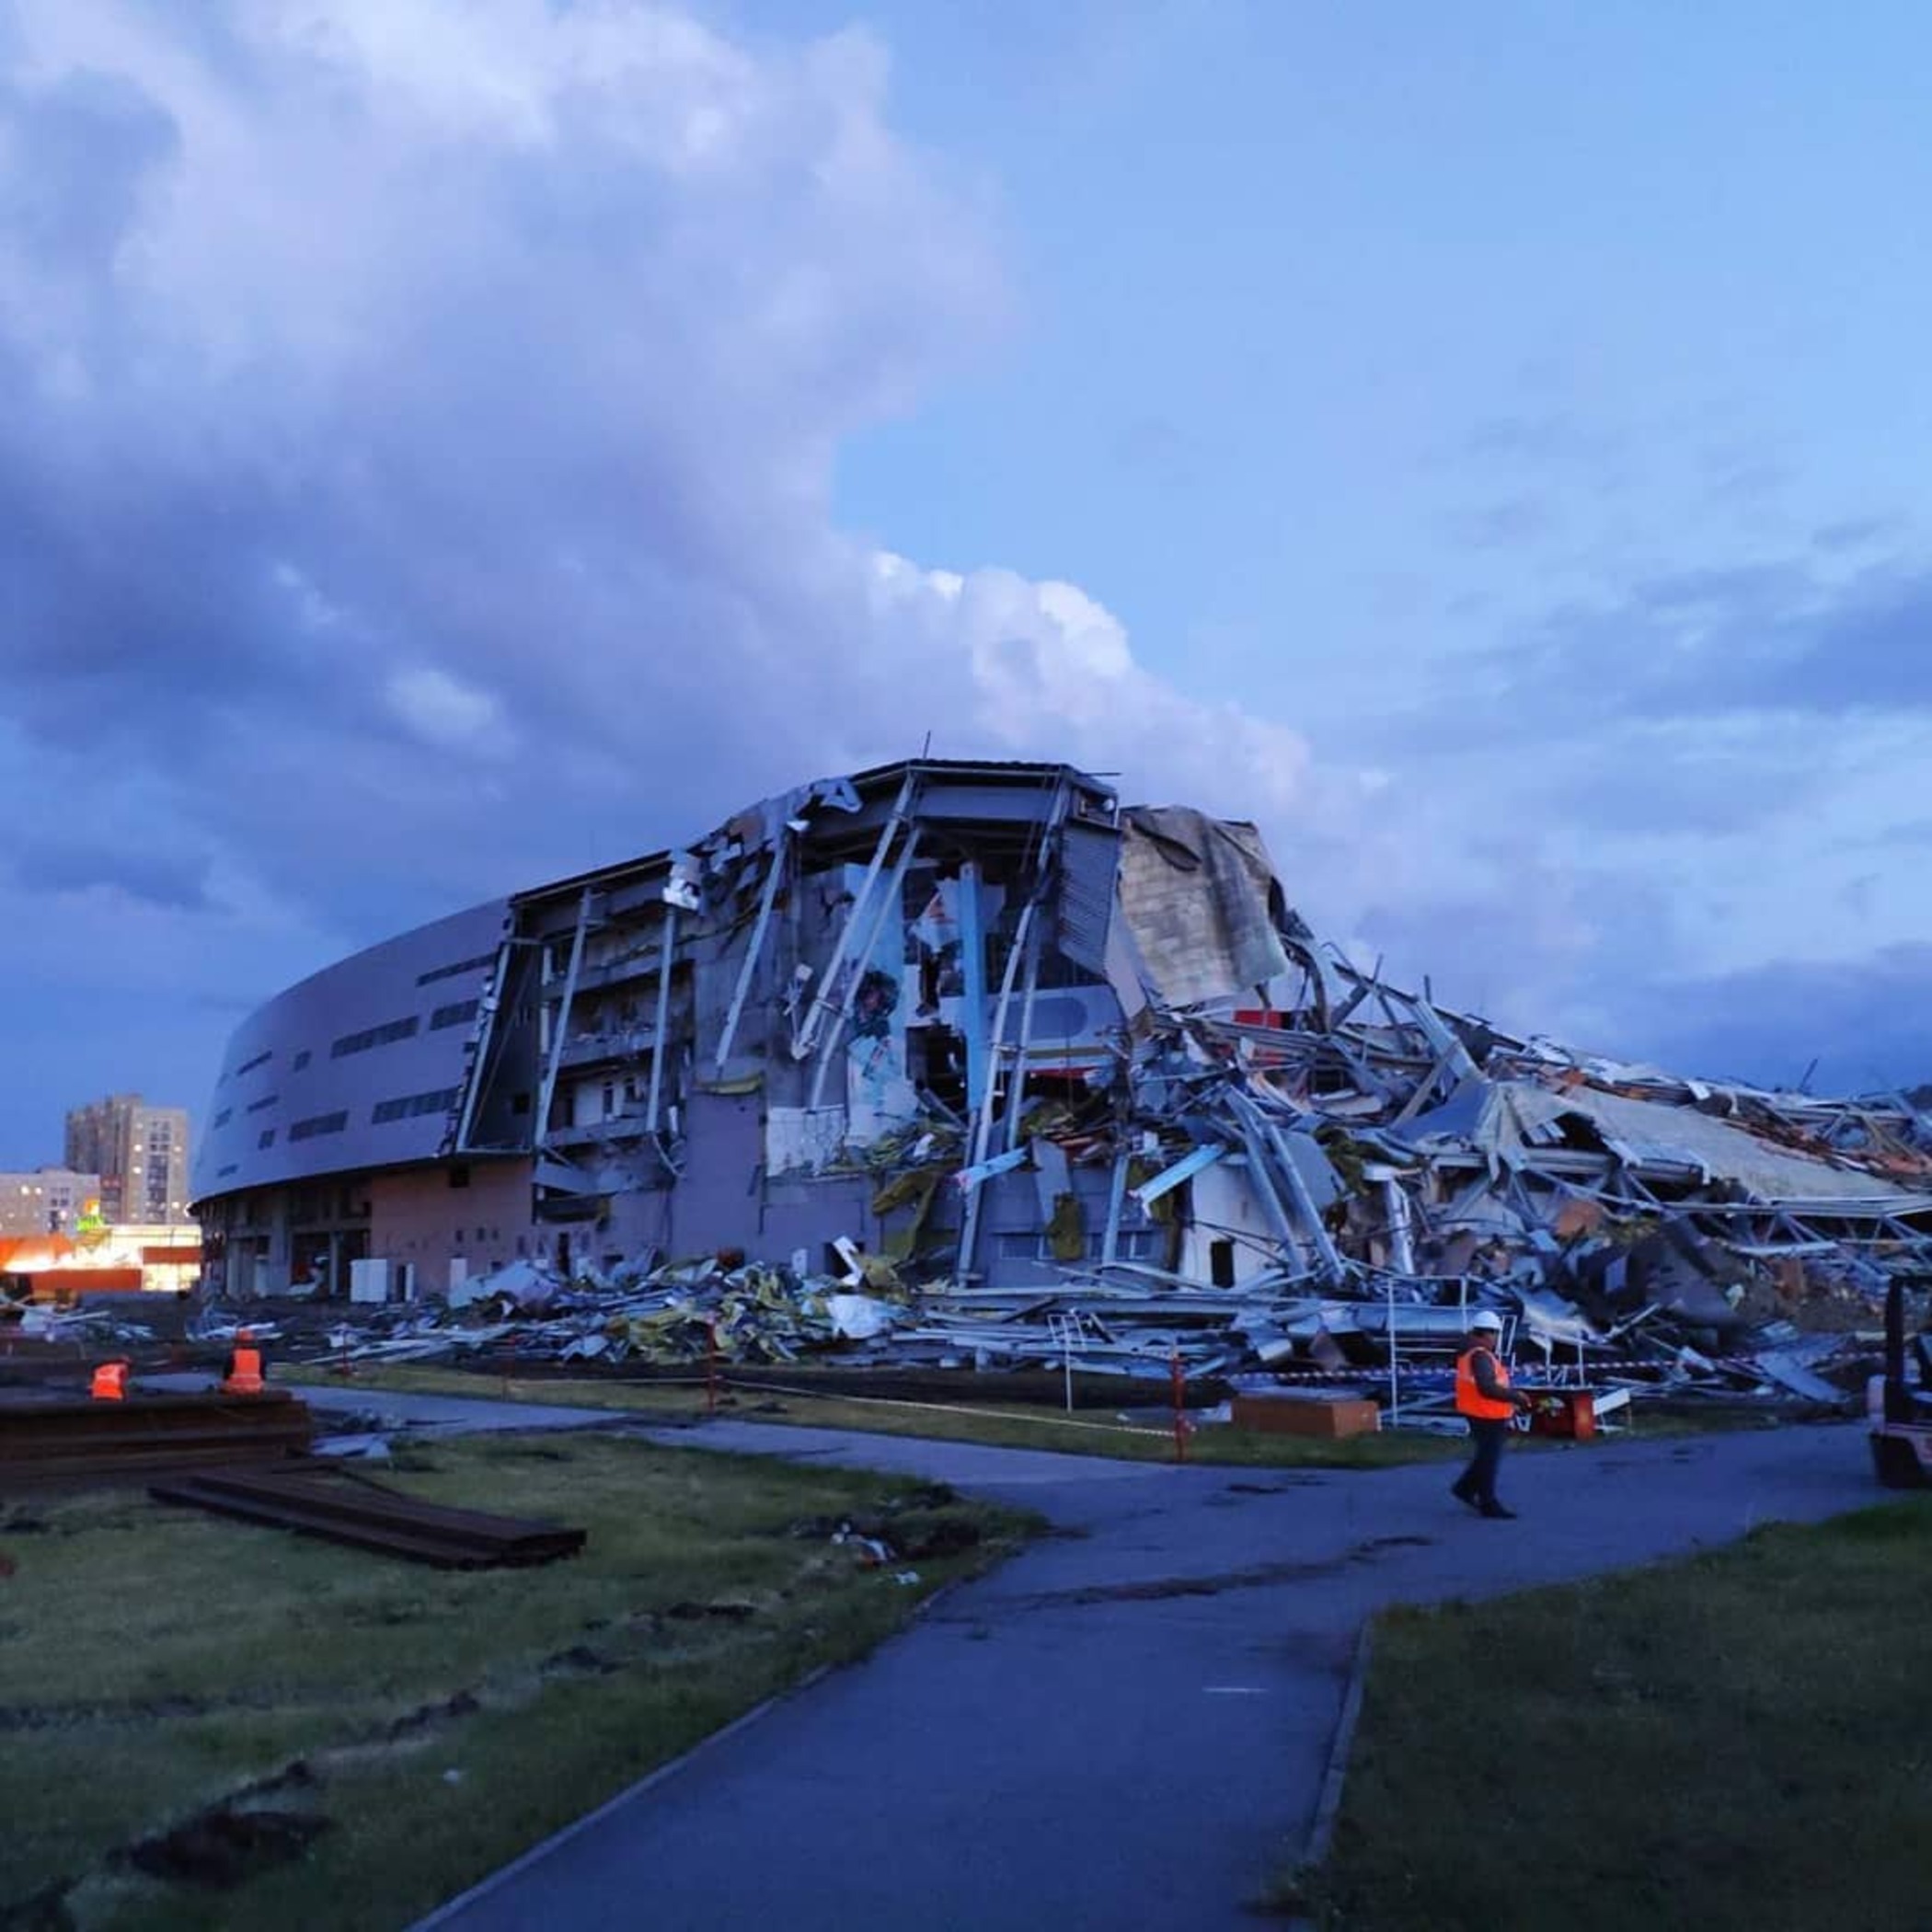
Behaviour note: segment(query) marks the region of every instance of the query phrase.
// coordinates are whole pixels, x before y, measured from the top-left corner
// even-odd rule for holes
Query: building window
[[[468,1000],[440,1006],[434,1009],[430,1018],[430,1030],[438,1030],[473,1021],[480,1009],[480,1000],[473,998]]]
[[[496,956],[494,951],[447,964],[418,975],[416,983],[420,988],[466,972],[476,971],[493,964]]]
[[[444,1088],[394,1098],[375,1104],[372,1111],[372,1124],[381,1124],[438,1113],[446,1114],[454,1109],[460,1097],[460,1088]]]
[[[362,1031],[339,1038],[331,1043],[330,1058],[339,1059],[415,1036],[420,1028],[418,1016],[411,1015]]]
[[[313,1137],[340,1133],[346,1128],[348,1118],[346,1110],[339,1110],[329,1114],[316,1116],[292,1123],[287,1135],[291,1142],[302,1141]]]
[[[312,1056],[310,1050],[304,1049],[295,1054],[292,1063],[292,1071],[299,1072],[306,1068],[310,1063]]]

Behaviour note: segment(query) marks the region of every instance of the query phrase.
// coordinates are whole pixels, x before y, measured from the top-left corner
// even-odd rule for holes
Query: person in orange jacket
[[[118,1401],[126,1399],[131,1364],[126,1359],[117,1359],[98,1364],[92,1374],[90,1392],[91,1399]]]
[[[1496,1351],[1503,1323],[1494,1310],[1479,1310],[1471,1320],[1466,1347],[1455,1365],[1456,1410],[1467,1420],[1474,1446],[1471,1461],[1452,1488],[1453,1495],[1485,1517],[1509,1519],[1516,1514],[1496,1498],[1496,1478],[1510,1420],[1518,1408],[1530,1408],[1530,1397],[1511,1387],[1509,1371]]]

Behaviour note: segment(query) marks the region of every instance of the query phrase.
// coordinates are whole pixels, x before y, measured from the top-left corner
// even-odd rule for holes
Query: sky
[[[1932,16],[1873,0],[1843,23],[1810,5],[1260,0],[0,0],[0,1167],[58,1161],[64,1109],[110,1089],[201,1110],[229,1029],[273,992],[361,946],[489,896],[695,836],[742,805],[806,779],[911,754],[1060,758],[1117,776],[1124,795],[1257,820],[1302,915],[1360,960],[1509,1029],[1701,1074],[1846,1092],[1932,1079],[1931,470],[1932,248],[1923,99]]]

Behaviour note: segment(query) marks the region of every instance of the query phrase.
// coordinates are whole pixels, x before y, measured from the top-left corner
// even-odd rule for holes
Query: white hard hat
[[[1492,1331],[1500,1334],[1503,1327],[1502,1317],[1493,1310],[1484,1309],[1478,1311],[1470,1321],[1470,1331]]]

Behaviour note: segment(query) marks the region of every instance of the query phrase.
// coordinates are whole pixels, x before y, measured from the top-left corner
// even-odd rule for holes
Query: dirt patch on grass
[[[190,1820],[168,1833],[136,1843],[124,1853],[127,1862],[147,1876],[172,1883],[227,1891],[266,1869],[299,1858],[331,1823],[324,1814],[309,1811],[214,1809]]]

